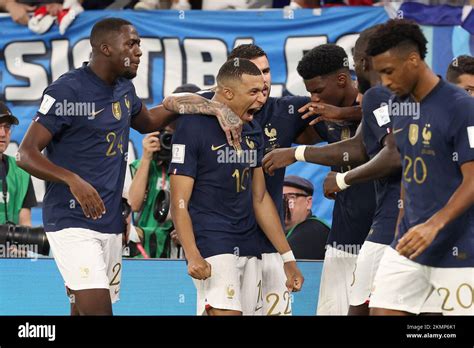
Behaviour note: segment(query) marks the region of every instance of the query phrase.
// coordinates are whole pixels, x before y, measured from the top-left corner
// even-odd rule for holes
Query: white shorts
[[[292,303],[293,297],[286,287],[286,282],[287,278],[284,269],[283,259],[279,253],[266,253],[262,255],[262,269],[263,291],[263,315],[292,315]]]
[[[386,249],[374,281],[374,289],[369,307],[382,308],[403,311],[416,314],[423,312],[432,312],[437,313],[441,312],[446,315],[474,315],[474,268],[439,268],[422,265],[400,255],[397,251],[390,247]]]
[[[225,310],[241,311],[243,315],[253,315],[261,313],[262,303],[258,301],[261,289],[261,266],[257,257],[240,257],[233,254],[220,254],[204,259],[211,264],[211,276],[204,280],[198,280],[193,278],[197,291],[197,315],[206,315],[208,309],[213,308]]]
[[[112,303],[114,303],[119,300],[119,296],[122,264],[122,234],[107,234],[81,228],[68,228],[59,231],[46,233],[55,261],[67,287],[72,290],[97,289],[109,289]]]
[[[386,248],[391,248],[388,245],[366,241],[361,248],[358,256],[354,274],[354,280],[350,289],[349,302],[351,306],[358,306],[368,302],[369,301],[373,286],[373,282],[382,257]]]
[[[328,245],[325,254],[321,279],[320,289],[317,310],[317,315],[347,315],[349,308],[349,296],[350,288],[354,281],[354,273],[357,259],[357,255],[345,252],[332,247]]]

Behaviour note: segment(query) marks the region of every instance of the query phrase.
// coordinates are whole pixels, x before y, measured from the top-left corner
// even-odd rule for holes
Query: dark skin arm
[[[69,186],[71,192],[81,206],[86,217],[94,219],[101,218],[102,214],[106,213],[104,204],[96,189],[76,174],[49,161],[41,152],[50,142],[52,138],[52,134],[42,125],[36,122],[32,122],[23,139],[18,151],[19,156],[17,162],[19,166],[30,174],[46,181],[62,183]]]
[[[461,164],[461,170],[463,179],[460,185],[450,198],[446,205],[425,222],[410,228],[404,236],[398,242],[396,249],[400,254],[413,260],[426,250],[438,234],[440,230],[462,214],[474,204],[474,161]]]
[[[367,182],[372,180],[381,178],[400,172],[401,168],[401,159],[395,141],[393,134],[387,134],[383,140],[383,149],[369,161],[349,171],[345,177],[345,182],[350,185]],[[324,195],[328,198],[334,198],[334,193],[341,191],[336,182],[336,172],[331,171],[325,179],[323,187],[324,189]]]
[[[343,166],[350,165],[355,166],[366,162],[368,158],[362,139],[362,128],[360,124],[355,134],[352,138],[335,143],[326,145],[321,147],[308,146],[304,152],[306,162],[329,166]],[[269,175],[273,175],[275,170],[285,167],[296,162],[295,155],[296,147],[288,148],[276,149],[266,155],[263,160],[263,168]]]
[[[313,101],[313,100],[301,108],[297,111],[301,113],[306,112],[301,118],[306,119],[314,115],[318,116],[308,124],[313,125],[319,122],[324,121],[360,121],[362,118],[362,108],[358,105],[346,107],[340,107],[320,102],[321,101]]]

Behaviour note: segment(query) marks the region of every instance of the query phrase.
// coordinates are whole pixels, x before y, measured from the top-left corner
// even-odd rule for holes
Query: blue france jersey
[[[399,207],[401,172],[389,176],[375,180],[376,208],[372,224],[368,235],[367,240],[376,243],[389,245],[394,238],[397,219],[399,212]],[[388,105],[392,93],[386,88],[382,86],[377,86],[369,89],[365,94],[362,105],[363,117],[362,123],[363,139],[367,153],[371,159],[379,153],[383,148],[383,141],[386,135],[390,133],[392,126],[389,114],[389,109]]]
[[[338,193],[334,204],[332,225],[328,239],[328,244],[335,248],[343,247],[345,251],[356,255],[367,236],[371,226],[375,210],[375,191],[373,182],[367,183],[355,184],[345,190]],[[330,122],[320,122],[315,125],[315,129],[323,140],[332,143],[347,139],[355,135],[359,122],[346,122],[341,124]],[[331,170],[337,172],[346,172],[352,168],[349,166],[339,167],[334,165]]]
[[[44,92],[41,106],[34,120],[46,128],[53,136],[51,141],[47,146],[47,158],[55,164],[77,174],[96,189],[104,203],[107,212],[99,219],[95,220],[85,217],[81,207],[72,194],[68,186],[62,183],[48,182],[43,203],[43,218],[45,230],[51,232],[73,227],[84,228],[104,233],[122,233],[124,229],[121,200],[126,168],[130,122],[132,118],[140,112],[142,105],[130,80],[121,78],[112,86],[108,85],[96,75],[88,66],[84,65],[63,75],[49,86]]]
[[[168,172],[173,175],[184,175],[194,178],[194,186],[188,207],[191,218],[197,246],[203,258],[221,254],[237,254],[241,256],[255,256],[260,257],[260,249],[258,243],[256,218],[253,211],[252,188],[252,172],[253,168],[261,167],[263,148],[262,132],[259,125],[253,121],[244,125],[242,133],[242,150],[240,154],[228,145],[225,135],[217,120],[214,116],[194,115],[183,115],[178,118],[176,130],[173,137],[173,156]]]
[[[464,163],[474,160],[474,99],[458,87],[440,80],[433,90],[418,104],[409,98],[402,100],[396,97],[392,104],[392,119],[396,140],[403,162],[402,182],[405,191],[404,202],[404,215],[398,227],[398,232],[392,246],[396,246],[400,238],[412,227],[425,222],[445,206],[462,181],[463,177],[460,168]],[[471,206],[468,210],[441,230],[431,244],[415,261],[421,264],[436,267],[474,267],[474,206]]]
[[[290,96],[278,98],[270,97],[259,112],[254,115],[254,119],[261,127],[263,132],[264,154],[278,148],[290,147],[295,142],[297,137],[304,131],[311,119],[303,120],[301,118],[302,114],[298,113],[298,109],[310,102],[310,97]],[[273,176],[265,175],[266,188],[273,200],[280,217],[283,226],[284,213],[283,208],[283,185],[286,168],[282,168],[275,171]],[[263,232],[259,227],[260,232],[259,235],[262,253],[274,253],[276,250]],[[204,97],[211,99],[215,93],[207,91],[200,94]]]

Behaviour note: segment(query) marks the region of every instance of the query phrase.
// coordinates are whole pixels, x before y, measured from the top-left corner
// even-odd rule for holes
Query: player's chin
[[[130,68],[132,69],[125,70],[121,77],[123,77],[127,79],[132,79],[136,77],[137,75],[137,69],[136,69]]]

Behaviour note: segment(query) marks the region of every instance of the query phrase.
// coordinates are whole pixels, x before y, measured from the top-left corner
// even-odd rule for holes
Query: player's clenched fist
[[[278,169],[283,168],[295,162],[296,161],[295,156],[295,148],[283,148],[281,149],[276,149],[267,154],[263,159],[263,168],[266,173],[270,175],[274,175],[274,171]]]
[[[210,277],[211,275],[211,264],[206,261],[205,259],[200,256],[192,258],[191,257],[188,261],[188,274],[192,277],[199,280],[204,280]]]
[[[330,172],[329,172],[325,179],[323,184],[323,188],[324,196],[329,199],[335,199],[336,197],[335,193],[340,192],[341,190],[337,184],[336,177],[337,173],[332,171]]]
[[[102,215],[106,213],[106,209],[102,200],[95,188],[87,182],[78,176],[76,174],[73,179],[68,183],[71,192],[81,206],[83,210],[84,214],[87,218],[97,219],[102,217]]]
[[[300,291],[302,287],[304,282],[304,278],[296,263],[296,261],[290,261],[292,262],[288,262],[284,263],[284,270],[287,278],[286,285],[289,291],[291,292],[295,292]]]

